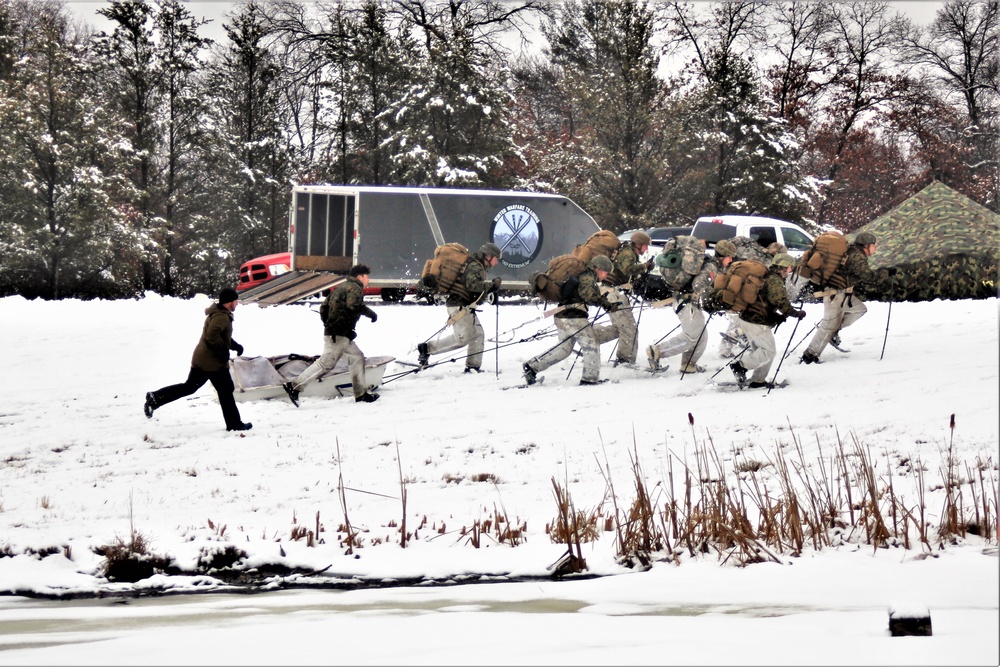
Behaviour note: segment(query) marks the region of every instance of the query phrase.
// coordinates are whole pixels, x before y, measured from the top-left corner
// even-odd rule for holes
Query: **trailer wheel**
[[[382,288],[380,292],[381,299],[386,302],[400,302],[405,298],[406,292],[406,288]]]

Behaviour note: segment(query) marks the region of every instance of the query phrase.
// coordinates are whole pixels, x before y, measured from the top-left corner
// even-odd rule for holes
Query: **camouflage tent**
[[[851,240],[862,231],[874,232],[878,241],[875,252],[868,262],[875,271],[875,280],[864,289],[869,298],[885,301],[921,301],[937,299],[979,299],[997,296],[997,280],[1000,249],[1000,216],[939,182],[934,182],[890,211],[857,230]],[[897,271],[893,277],[888,272],[892,267]]]

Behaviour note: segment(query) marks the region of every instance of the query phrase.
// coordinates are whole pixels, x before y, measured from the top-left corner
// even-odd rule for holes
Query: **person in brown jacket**
[[[242,421],[233,395],[235,387],[229,369],[229,350],[235,351],[238,356],[243,354],[243,346],[232,338],[234,312],[238,304],[238,294],[233,288],[227,287],[221,290],[218,301],[205,310],[206,317],[201,337],[195,348],[188,377],[183,383],[167,386],[146,394],[144,412],[147,418],[152,418],[155,410],[171,402],[193,394],[207,382],[211,382],[216,391],[228,431],[242,431],[252,429],[252,423]]]

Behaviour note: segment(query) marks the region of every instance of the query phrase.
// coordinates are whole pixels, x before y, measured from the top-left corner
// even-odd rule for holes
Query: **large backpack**
[[[608,230],[601,230],[591,235],[584,244],[577,245],[571,253],[586,264],[597,255],[603,255],[614,261],[616,255],[622,243],[612,231]]]
[[[835,231],[826,231],[816,237],[812,246],[802,254],[797,271],[798,275],[809,280],[821,287],[825,287],[840,266],[846,262],[847,251],[849,247],[848,241],[842,233]]]
[[[768,266],[773,258],[771,254],[755,240],[745,236],[738,236],[730,239],[736,248],[736,253],[734,256],[734,261],[750,259],[760,262]]]
[[[549,302],[558,303],[571,296],[563,292],[568,291],[568,283],[569,279],[579,275],[585,271],[588,264],[573,254],[564,254],[551,259],[546,270],[547,271],[533,275],[531,282],[533,290],[533,294]]]
[[[725,272],[717,274],[714,279],[713,287],[718,292],[717,296],[728,309],[735,312],[741,312],[756,301],[760,291],[764,284],[764,278],[768,270],[765,265],[754,260],[744,260],[731,263]]]
[[[700,240],[690,235],[680,235],[667,240],[662,251],[654,261],[666,283],[673,289],[684,289],[701,270],[705,259],[705,249]]]
[[[471,256],[466,248],[458,243],[449,243],[436,247],[433,258],[426,261],[421,274],[421,281],[428,289],[447,294],[456,294],[460,296],[468,296],[463,280],[466,268],[471,260]]]

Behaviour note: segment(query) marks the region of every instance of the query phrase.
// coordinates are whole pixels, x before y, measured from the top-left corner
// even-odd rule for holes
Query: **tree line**
[[[359,0],[355,2],[301,3],[285,0],[248,0],[234,6],[221,25],[225,38],[215,41],[181,0],[116,0],[94,11],[111,27],[100,31],[74,17],[62,0],[0,0],[0,296],[105,298],[212,293],[235,282],[239,265],[251,257],[287,250],[287,219],[291,184],[336,183],[555,191],[576,201],[606,229],[690,225],[700,214],[741,213],[777,216],[815,231],[830,224],[848,233],[895,206],[936,178],[994,211],[1000,210],[998,4],[995,0],[950,0],[926,26],[916,25],[888,2],[730,0],[703,4],[658,0]]]

